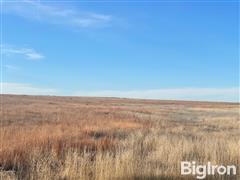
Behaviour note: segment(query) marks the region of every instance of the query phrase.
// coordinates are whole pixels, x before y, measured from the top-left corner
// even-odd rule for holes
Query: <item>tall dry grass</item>
[[[162,101],[126,100],[116,99],[92,98],[37,97],[15,96],[3,96],[4,107],[1,116],[2,127],[1,125],[0,174],[2,179],[94,179],[98,180],[117,179],[195,179],[191,176],[184,177],[180,175],[180,162],[188,160],[197,162],[201,164],[209,161],[213,164],[236,165],[238,169],[238,176],[208,176],[207,179],[239,179],[240,154],[239,109],[239,104],[209,103]]]

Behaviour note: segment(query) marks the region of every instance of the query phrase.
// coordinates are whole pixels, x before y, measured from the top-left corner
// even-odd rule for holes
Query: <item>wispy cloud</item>
[[[58,92],[54,89],[46,88],[37,87],[33,86],[30,84],[15,83],[11,83],[3,82],[4,83],[0,83],[0,84],[2,87],[2,93],[5,94],[13,94],[30,95],[56,95],[57,93]]]
[[[37,60],[42,59],[45,57],[42,54],[33,49],[29,48],[19,48],[7,45],[1,45],[2,51],[0,51],[4,54],[2,55],[8,56],[17,55],[21,55],[27,58],[28,59],[33,60]]]
[[[48,3],[42,3],[35,1],[22,1],[24,2],[16,3],[5,3],[4,12],[5,13],[13,14],[27,19],[34,20],[42,22],[46,22],[52,24],[58,24],[77,27],[79,28],[94,27],[100,27],[104,26],[108,24],[112,21],[112,16],[108,15],[95,13],[91,12],[82,11],[80,12],[76,10],[67,8],[64,8],[64,6],[59,6],[57,7]]]
[[[171,100],[186,100],[209,101],[216,101],[235,102],[239,102],[239,94],[240,89],[236,87],[231,88],[187,88],[165,89],[145,90],[123,91],[110,90],[98,91],[78,91],[70,95],[74,96],[98,97],[108,97],[131,98],[148,99]],[[13,94],[36,95],[69,95],[71,94],[61,94],[55,89],[39,87],[36,87],[30,84],[20,83],[14,83],[4,82],[0,84],[3,88],[3,94]]]
[[[239,88],[187,88],[165,89],[143,90],[121,91],[108,90],[100,91],[82,91],[74,93],[74,95],[80,96],[101,97],[112,97],[131,98],[152,99],[173,100],[191,100],[218,101],[239,101]]]
[[[12,65],[7,64],[3,66],[5,68],[9,70],[13,70],[13,71],[21,69],[19,67]]]

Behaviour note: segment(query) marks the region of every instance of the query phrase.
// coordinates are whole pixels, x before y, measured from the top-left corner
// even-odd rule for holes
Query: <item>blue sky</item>
[[[162,99],[205,100],[212,101],[239,101],[239,78],[238,7],[237,1],[213,2],[208,1],[202,2],[179,1],[165,2],[89,2],[83,1],[57,2],[47,1],[5,1],[2,5],[2,33],[3,37],[1,45],[2,53],[2,81],[3,93],[24,94],[84,96],[106,96],[139,98]]]

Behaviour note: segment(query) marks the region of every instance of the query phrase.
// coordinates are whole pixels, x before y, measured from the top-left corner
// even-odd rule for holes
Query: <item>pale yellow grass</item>
[[[3,179],[46,179],[94,179],[98,180],[125,179],[195,179],[191,176],[184,177],[180,175],[180,162],[184,160],[195,161],[199,163],[206,163],[210,160],[213,164],[236,165],[238,169],[238,176],[208,176],[207,179],[239,179],[240,152],[239,111],[239,104],[162,101],[154,101],[94,98],[36,97],[4,95],[3,100],[3,110],[1,116],[1,125],[0,174]]]

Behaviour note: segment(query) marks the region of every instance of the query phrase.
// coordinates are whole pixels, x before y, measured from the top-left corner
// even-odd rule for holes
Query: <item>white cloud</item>
[[[233,88],[187,88],[165,89],[145,90],[123,91],[106,90],[104,91],[81,91],[70,94],[73,96],[99,97],[110,97],[129,98],[148,99],[171,100],[185,100],[208,101],[216,101],[235,102],[239,102],[239,97],[240,89],[235,87]],[[10,83],[6,82],[4,83],[0,83],[2,87],[2,94],[13,94],[36,95],[71,95],[69,94],[61,94],[55,89],[39,87],[36,87],[30,84],[14,83]]]
[[[100,91],[80,91],[73,94],[79,96],[101,97],[111,97],[130,98],[151,99],[173,100],[191,100],[218,101],[239,101],[239,88],[178,88],[174,89],[163,89],[147,90],[143,90],[121,91],[108,90]]]
[[[3,66],[5,68],[9,70],[15,70],[13,71],[18,70],[20,69],[20,68],[16,66],[7,64]]]
[[[16,3],[7,3],[3,4],[5,5],[3,9],[5,14],[6,13],[13,14],[27,19],[34,20],[42,22],[46,22],[52,24],[59,24],[81,28],[92,27],[97,27],[105,25],[111,22],[112,18],[112,16],[103,14],[99,14],[90,12],[80,12],[73,9],[68,9],[63,6],[58,6],[58,7],[51,5],[48,3],[42,3],[35,1],[22,1],[24,2]]]
[[[31,84],[14,83],[10,83],[4,82],[6,83],[0,83],[0,84],[2,88],[2,94],[13,94],[30,95],[56,95],[57,91],[55,89],[45,88],[36,87],[31,85]]]
[[[43,59],[44,57],[43,55],[33,49],[29,48],[17,48],[12,46],[6,45],[1,45],[2,51],[1,51],[3,55],[8,56],[17,55],[21,55],[27,58],[28,59],[32,60],[36,60]]]

